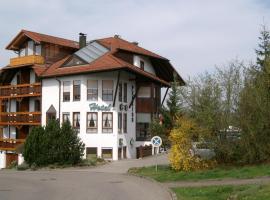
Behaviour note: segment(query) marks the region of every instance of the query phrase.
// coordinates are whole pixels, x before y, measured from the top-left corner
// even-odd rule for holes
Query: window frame
[[[73,80],[73,101],[80,101],[81,99],[81,80],[77,80]],[[74,92],[76,88],[74,87],[79,86],[78,89],[79,87],[79,94],[75,94],[75,92]],[[74,82],[79,81],[79,84],[77,85],[74,84],[76,83]],[[79,96],[78,100],[77,98],[76,100],[76,96]]]
[[[151,96],[151,87],[149,86],[141,86],[138,91],[137,98],[143,98],[147,99],[151,98],[152,94]],[[140,90],[142,90],[142,88],[147,88],[148,91],[149,89],[148,93],[149,91],[149,95],[145,96],[147,95],[141,96],[140,95]]]
[[[101,157],[105,159],[113,159],[113,148],[111,147],[102,147],[101,150]],[[103,150],[111,150],[111,157],[106,157],[104,158],[103,154]]]
[[[113,133],[113,112],[102,112],[102,133],[106,133],[104,134],[109,133],[109,134]],[[110,128],[104,127],[104,125],[103,121],[104,123],[103,116],[104,115],[106,114],[111,114],[112,119],[111,120],[111,127]],[[103,131],[105,130],[112,130],[110,131]]]
[[[98,101],[98,80],[96,80],[88,79],[87,82],[87,92],[86,90],[87,94],[87,100],[90,101]],[[95,81],[97,86],[96,88],[90,87],[89,89],[89,82],[93,81],[91,82]],[[91,93],[88,92],[89,90],[93,91],[91,90],[96,91]],[[89,96],[90,94],[91,98]]]
[[[70,96],[71,95],[70,86],[71,81],[63,81],[63,92],[62,93],[63,97],[62,95],[63,101],[64,102],[70,102]],[[64,88],[65,90],[65,83],[68,83],[68,85],[67,85],[69,89],[69,91],[67,92],[65,92]],[[70,93],[69,94],[68,96],[69,98],[68,100],[65,100],[65,93]]]
[[[123,98],[123,94],[122,90],[123,86],[122,82],[119,82],[118,89],[119,87],[118,91],[119,89],[118,96],[118,101],[121,102],[122,102]]]
[[[127,103],[127,90],[128,86],[127,88],[127,83],[124,83],[123,91],[124,89],[123,96],[123,102],[126,103]]]
[[[118,133],[121,134],[122,134],[123,130],[123,120],[122,122],[123,118],[122,112],[118,112]]]
[[[98,112],[87,112],[86,115],[86,133],[98,133]],[[88,114],[95,114],[96,116],[96,126],[94,127],[89,127],[88,125],[90,121],[88,118]],[[94,131],[88,131],[90,130],[96,130]]]
[[[80,130],[81,123],[81,119],[80,112],[73,112],[72,117],[72,127],[77,130]],[[79,114],[79,126],[77,126],[79,127],[75,126],[74,121],[75,123],[74,119],[75,121],[75,114]]]
[[[127,120],[128,122],[127,117],[127,113],[123,113],[123,118],[122,116],[123,121],[122,126],[123,126],[122,130],[123,128],[123,133],[127,133]]]
[[[86,152],[86,157],[87,159],[96,158],[98,157],[98,148],[96,147],[87,147],[85,148]],[[90,154],[90,152],[88,155],[88,150],[90,150],[91,148],[92,150],[95,149],[96,153],[95,151],[95,156],[94,154]],[[90,155],[89,157],[87,156]]]
[[[140,60],[140,67],[143,71],[145,68],[145,62],[142,60]]]
[[[68,120],[70,124],[70,113],[68,112],[63,112],[62,115],[62,123],[68,122],[66,121],[64,116],[67,115],[68,115]]]
[[[114,81],[112,80],[102,80],[102,100],[105,101],[113,101],[114,84]],[[111,93],[109,93],[110,89],[104,89],[104,82],[106,81],[110,81],[112,82],[112,86]],[[107,91],[105,94],[105,90]],[[105,98],[106,95],[106,100]],[[110,97],[112,98],[107,98]]]

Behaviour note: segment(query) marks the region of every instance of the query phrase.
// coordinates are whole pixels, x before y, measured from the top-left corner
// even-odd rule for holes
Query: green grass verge
[[[270,185],[242,185],[240,186],[214,186],[204,187],[182,188],[173,188],[173,190],[176,194],[178,198],[178,199],[185,200],[269,200],[270,198]]]
[[[234,178],[243,179],[248,178],[252,178],[264,176],[270,176],[270,164],[265,164],[263,165],[252,166],[236,167],[218,167],[214,169],[208,170],[188,172],[176,172],[168,166],[158,166],[158,172],[156,172],[154,166],[150,167],[136,168],[131,168],[128,172],[143,176],[150,177],[160,182],[184,181],[189,180],[193,180],[191,181],[198,180],[215,179]]]

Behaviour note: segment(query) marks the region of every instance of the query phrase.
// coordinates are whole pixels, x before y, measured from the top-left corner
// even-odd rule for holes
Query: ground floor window
[[[63,123],[68,122],[70,122],[70,114],[68,113],[63,113]]]
[[[147,141],[151,139],[151,135],[149,130],[149,126],[151,122],[151,114],[149,113],[137,113],[136,120],[137,120],[136,125],[136,140],[139,141]]]
[[[87,147],[86,150],[86,158],[89,159],[96,158],[97,156],[97,147]]]
[[[79,130],[80,128],[80,113],[78,112],[74,112],[73,115],[73,125],[74,129]]]
[[[111,148],[102,148],[102,158],[105,159],[112,159],[113,157],[113,149]]]

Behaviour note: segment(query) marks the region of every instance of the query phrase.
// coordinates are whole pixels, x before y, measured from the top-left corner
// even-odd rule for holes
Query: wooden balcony
[[[12,125],[16,126],[25,125],[40,125],[41,123],[41,112],[3,112],[1,113],[0,114],[0,125]]]
[[[10,63],[9,66],[18,66],[27,65],[40,64],[44,64],[44,58],[42,56],[38,55],[28,55],[30,56],[26,56],[13,58],[10,59]]]
[[[11,138],[5,139],[1,138],[0,141],[0,150],[5,151],[3,150],[8,151],[15,151],[17,147],[25,142],[25,139],[9,139]]]
[[[1,99],[18,98],[26,97],[39,96],[41,95],[41,83],[35,83],[33,84],[22,84],[16,85],[0,86],[0,97]]]

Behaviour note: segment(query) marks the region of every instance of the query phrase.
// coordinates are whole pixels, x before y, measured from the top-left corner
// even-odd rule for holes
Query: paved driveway
[[[140,178],[135,177],[125,174],[127,169],[132,166],[153,165],[152,161],[156,158],[146,158],[148,159],[136,160],[129,160],[117,162],[114,162],[108,165],[92,169],[79,170],[75,169],[44,171],[26,171],[22,172],[6,170],[0,171],[0,199],[3,200],[80,200],[163,200],[170,199],[169,192],[163,187],[156,183]],[[158,159],[160,163],[164,162],[165,157],[162,156]]]

